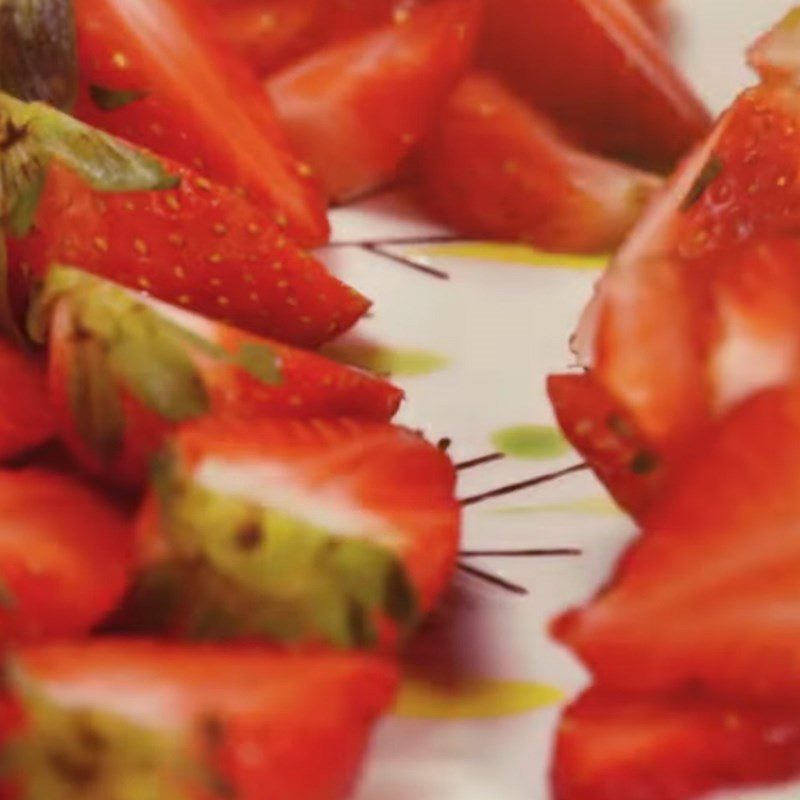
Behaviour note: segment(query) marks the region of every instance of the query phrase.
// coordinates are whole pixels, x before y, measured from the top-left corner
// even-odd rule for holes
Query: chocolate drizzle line
[[[456,470],[466,470],[500,460],[506,457],[501,453],[494,453],[479,457],[456,464]]]
[[[491,573],[479,569],[467,564],[460,563],[457,565],[459,570],[473,577],[517,595],[527,595],[528,591],[525,587],[511,582]]]
[[[503,496],[550,482],[574,473],[588,469],[588,464],[584,463],[580,463],[555,472],[539,476],[535,478],[502,487],[483,493],[462,499],[460,503],[464,508],[490,499]]]
[[[462,550],[459,554],[461,558],[482,557],[555,557],[578,556],[582,555],[582,550],[575,548],[537,548],[533,549],[507,550],[488,550],[484,551],[474,550]]]

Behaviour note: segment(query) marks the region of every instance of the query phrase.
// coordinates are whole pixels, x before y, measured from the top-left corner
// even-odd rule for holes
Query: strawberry
[[[800,8],[792,8],[779,23],[759,38],[748,51],[748,62],[760,75],[762,79],[767,82],[789,80],[796,80],[800,74],[800,60],[797,49],[800,44]]]
[[[697,697],[637,697],[592,688],[566,710],[559,732],[553,771],[554,799],[562,800],[689,800],[714,790],[787,780],[800,772],[800,720],[795,709],[781,705],[754,706],[738,702],[719,702]]]
[[[30,469],[16,472],[0,471],[0,523],[3,533],[0,544],[0,643],[37,641],[86,633],[109,613],[122,598],[127,588],[132,566],[132,537],[122,514],[94,492],[73,479],[53,472]]]
[[[178,433],[155,473],[154,492],[141,517],[140,555],[144,573],[131,607],[143,610],[144,620],[195,637],[269,636],[283,640],[325,640],[341,646],[368,646],[378,641],[378,624],[387,635],[404,634],[432,607],[452,575],[459,538],[459,508],[454,496],[455,471],[446,455],[413,433],[384,424],[346,420],[225,422],[210,419],[187,426]]]
[[[429,128],[444,98],[470,59],[477,31],[482,0],[439,0],[410,10],[383,27],[333,45],[286,67],[268,80],[267,87],[279,117],[298,152],[316,169],[330,198],[341,202],[378,186],[395,175],[401,163]]]
[[[308,166],[298,161],[288,148],[277,120],[255,77],[217,41],[214,22],[193,0],[74,0],[81,84],[75,112],[80,119],[192,168],[231,188],[243,188],[257,204],[265,204],[272,218],[281,223],[294,238],[306,245],[319,245],[327,239],[328,229],[324,207]]]
[[[253,336],[137,294],[130,290],[72,268],[57,267],[51,271],[31,315],[31,330],[39,340],[49,339],[50,388],[62,435],[83,465],[97,475],[137,486],[144,483],[148,461],[158,452],[168,434],[178,423],[210,413],[221,418],[295,417],[348,415],[386,421],[397,411],[403,392],[381,379],[312,354]]]
[[[623,158],[631,157],[649,167],[669,166],[706,133],[711,122],[706,111],[673,65],[661,42],[627,0],[493,0],[487,5],[482,64],[498,73],[536,107],[570,129],[588,149]]]
[[[247,200],[182,166],[149,156],[40,104],[22,104],[7,96],[0,96],[0,118],[5,118],[8,132],[5,158],[9,165],[30,162],[31,168],[13,168],[11,188],[0,207],[12,235],[19,237],[8,242],[11,264],[41,279],[52,263],[72,264],[212,317],[229,319],[250,330],[301,345],[315,346],[351,326],[367,308],[369,302],[328,274],[320,262],[293,246],[267,216]]]
[[[627,553],[609,587],[584,609],[565,614],[553,627],[557,636],[575,650],[592,671],[599,685],[623,691],[702,689],[716,696],[780,702],[800,701],[798,613],[800,597],[800,398],[795,387],[765,391],[735,407],[716,429],[694,443],[695,455],[645,517],[643,538]]]
[[[638,518],[662,488],[665,470],[663,460],[641,436],[624,411],[617,407],[591,374],[550,375],[547,384],[548,393],[559,423],[566,437],[577,451],[584,457],[619,505]]]
[[[6,387],[0,396],[0,461],[5,461],[43,444],[55,434],[55,424],[46,389],[45,369],[40,361],[16,349],[8,341],[0,340],[0,386]]]
[[[355,782],[372,724],[391,702],[396,684],[396,667],[378,658],[319,652],[282,652],[262,647],[202,647],[133,640],[103,639],[87,642],[24,648],[14,655],[9,681],[18,706],[6,714],[4,757],[4,797],[58,800],[125,797],[260,800],[268,793],[270,800],[346,800]]]
[[[419,0],[358,0],[357,4],[349,0],[195,0],[196,4],[210,7],[216,15],[225,37],[256,73],[263,76],[323,46],[362,33],[370,28],[385,24],[393,18],[402,20]]]
[[[586,154],[567,143],[552,125],[490,77],[474,73],[463,80],[449,98],[435,128],[423,149],[422,178],[425,194],[432,209],[457,230],[469,236],[528,241],[540,247],[567,252],[584,251],[609,251],[621,241],[659,185],[661,180],[642,171]]]

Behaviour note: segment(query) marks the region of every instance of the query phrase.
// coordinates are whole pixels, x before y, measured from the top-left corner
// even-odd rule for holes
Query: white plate
[[[411,671],[397,715],[384,722],[377,735],[357,800],[549,800],[547,779],[554,732],[561,706],[586,684],[584,673],[571,656],[547,638],[547,624],[556,613],[588,597],[604,578],[633,529],[605,498],[602,489],[588,474],[580,473],[551,483],[478,504],[466,510],[464,546],[470,549],[578,547],[581,557],[523,558],[470,558],[468,563],[528,589],[523,597],[463,574],[411,658]],[[544,391],[544,377],[569,366],[567,338],[603,262],[538,254],[524,249],[432,242],[448,232],[419,215],[403,197],[387,195],[334,214],[335,242],[352,244],[327,248],[322,255],[336,271],[376,301],[373,316],[358,328],[356,346],[369,342],[412,374],[396,376],[410,396],[400,419],[436,440],[449,437],[456,461],[472,460],[496,450],[495,433],[517,425],[549,427],[554,425]],[[718,112],[753,78],[744,65],[745,45],[792,5],[791,0],[672,0],[676,25],[676,56],[703,97]],[[548,455],[531,451],[528,458],[507,458],[462,472],[460,494],[467,497],[576,463],[576,456],[566,449]],[[769,792],[739,792],[726,798],[797,799],[797,787]],[[458,691],[443,689],[442,672],[463,682]],[[413,263],[444,272],[449,280],[413,268]],[[404,244],[386,244],[394,240],[421,240]]]

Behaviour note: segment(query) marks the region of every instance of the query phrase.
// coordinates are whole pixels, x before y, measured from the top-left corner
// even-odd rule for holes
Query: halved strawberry
[[[272,76],[266,84],[277,113],[297,151],[318,171],[329,197],[339,202],[375,187],[395,175],[400,164],[427,131],[447,93],[471,57],[483,0],[439,0],[410,10],[388,25],[312,54]]]
[[[281,222],[295,239],[307,245],[321,244],[327,239],[328,229],[322,198],[310,177],[310,169],[291,153],[276,118],[255,77],[221,46],[213,20],[192,0],[74,0],[80,65],[81,89],[75,114],[83,120],[206,174],[228,187],[244,189],[256,203],[266,204],[272,219]]]
[[[351,326],[369,306],[365,299],[330,275],[318,261],[292,244],[266,214],[248,200],[185,167],[150,156],[40,104],[23,104],[5,95],[0,96],[0,118],[7,124],[2,158],[9,174],[9,189],[0,200],[0,206],[11,233],[19,238],[9,240],[10,265],[41,279],[53,262],[74,265],[211,317],[225,319],[256,332],[304,346],[316,346]]]
[[[341,40],[390,21],[395,14],[400,19],[420,0],[293,0],[195,0],[196,4],[210,7],[217,16],[226,39],[257,73],[263,76],[324,45]]]
[[[17,472],[0,471],[0,645],[23,641],[36,641],[84,634],[101,621],[119,603],[127,589],[132,570],[133,538],[126,518],[103,498],[74,479],[52,472],[31,469]]]
[[[271,636],[283,640],[325,640],[341,646],[369,646],[378,640],[378,627],[405,634],[435,602],[452,575],[459,538],[459,507],[454,497],[455,470],[445,454],[410,431],[383,424],[346,420],[223,422],[211,419],[184,428],[175,438],[155,475],[154,493],[141,521],[141,559],[145,572],[132,606],[144,609],[144,621],[197,637]]]
[[[683,78],[677,73],[660,41],[626,0],[494,0],[487,4],[487,20],[483,46],[483,65],[496,71],[535,106],[575,132],[587,147],[617,157],[629,157],[653,167],[669,166],[708,131],[710,117]]]
[[[781,21],[757,40],[748,51],[748,63],[758,72],[764,81],[796,80],[800,74],[800,58],[797,53],[800,45],[800,8],[796,7],[788,12]]]
[[[25,354],[6,341],[0,339],[0,384],[3,388],[0,398],[0,461],[5,461],[43,444],[55,434],[55,421],[47,392],[45,366],[43,361]]]
[[[381,659],[324,652],[281,652],[262,647],[201,647],[132,640],[107,639],[80,643],[25,648],[15,654],[9,673],[10,688],[17,701],[16,719],[5,725],[3,797],[77,800],[124,797],[261,800],[267,791],[270,800],[345,800],[354,786],[372,724],[391,702],[396,684],[396,667]]]
[[[666,471],[663,454],[655,451],[636,429],[629,417],[608,395],[589,373],[549,376],[547,384],[548,394],[560,425],[567,439],[586,460],[620,506],[636,517],[641,516],[661,489]]]
[[[687,460],[678,479],[646,516],[644,537],[626,555],[609,587],[585,609],[571,612],[556,622],[554,632],[583,658],[600,685],[624,691],[700,688],[716,696],[798,702],[800,698],[800,630],[800,399],[797,388],[766,391],[737,406],[716,430],[694,443],[695,458]]]
[[[31,314],[31,330],[37,339],[49,341],[50,391],[62,435],[82,464],[98,475],[138,486],[144,482],[149,461],[160,449],[170,430],[180,423],[210,413],[219,418],[300,417],[352,416],[385,421],[395,415],[403,392],[382,379],[309,353],[259,338],[150,299],[76,269],[57,267],[51,271]]]
[[[560,727],[553,770],[554,800],[689,800],[715,790],[784,781],[800,773],[800,721],[796,709],[782,704],[760,706],[737,702],[726,703],[693,696],[637,697],[592,688],[567,709]]]
[[[424,192],[431,208],[460,232],[472,236],[523,240],[545,248],[566,252],[585,251],[610,251],[622,240],[661,183],[656,177],[624,165],[594,157],[571,146],[551,124],[490,77],[474,73],[462,81],[447,100],[439,120],[423,148],[422,173]]]

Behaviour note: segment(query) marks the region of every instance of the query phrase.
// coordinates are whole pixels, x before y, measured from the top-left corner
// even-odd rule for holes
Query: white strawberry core
[[[397,539],[386,520],[358,506],[354,501],[346,480],[332,479],[323,484],[310,485],[299,480],[296,471],[289,468],[284,463],[260,460],[243,460],[234,462],[217,458],[208,458],[200,463],[193,476],[195,484],[208,490],[281,512],[291,517],[322,528],[341,538],[361,538],[393,545],[397,545]]]

